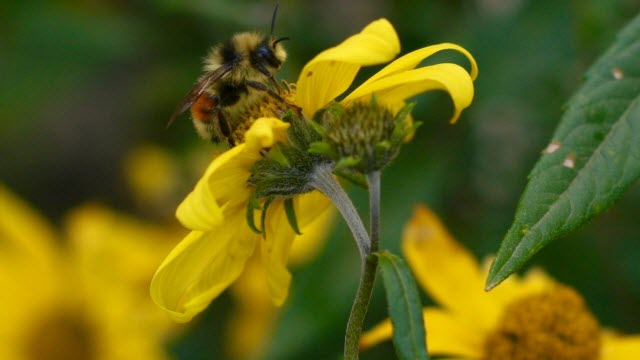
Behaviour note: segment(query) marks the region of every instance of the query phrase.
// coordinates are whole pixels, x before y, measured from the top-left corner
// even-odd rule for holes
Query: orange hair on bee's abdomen
[[[214,101],[207,93],[202,94],[190,108],[191,115],[193,119],[205,123],[209,123],[214,118],[214,114],[216,105]]]

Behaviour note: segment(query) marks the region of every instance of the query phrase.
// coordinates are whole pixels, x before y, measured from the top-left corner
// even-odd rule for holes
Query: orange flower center
[[[43,359],[56,360],[91,360],[97,358],[95,338],[95,334],[91,325],[81,314],[67,310],[62,310],[43,316],[40,320],[31,330],[27,337],[24,350],[26,359],[39,360]]]
[[[499,359],[503,360],[538,359],[571,360],[585,360],[598,359],[601,345],[600,330],[598,323],[587,307],[584,301],[578,293],[572,289],[564,286],[560,286],[549,292],[529,296],[514,302],[507,307],[497,328],[488,338],[485,344],[485,354],[484,359],[490,360]]]

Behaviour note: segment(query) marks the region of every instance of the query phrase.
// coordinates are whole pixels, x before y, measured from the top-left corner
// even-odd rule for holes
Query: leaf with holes
[[[529,176],[529,181],[517,207],[514,221],[504,239],[493,263],[487,281],[487,289],[492,288],[516,271],[539,250],[553,240],[565,236],[611,206],[640,175],[640,16],[638,16],[620,32],[614,44],[586,73],[584,84],[570,101],[550,143]]]
[[[387,251],[382,251],[375,254],[378,258],[381,269],[389,309],[389,313],[393,327],[393,341],[399,358],[405,360],[429,360],[426,348],[424,323],[421,303],[416,284],[407,265],[402,259]]]

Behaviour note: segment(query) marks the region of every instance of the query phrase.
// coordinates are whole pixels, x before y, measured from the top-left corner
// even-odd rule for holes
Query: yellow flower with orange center
[[[181,223],[192,231],[170,254],[158,270],[152,282],[151,293],[155,302],[169,312],[176,321],[188,321],[203,309],[242,274],[246,261],[255,251],[259,251],[259,265],[273,303],[280,306],[286,298],[291,279],[287,266],[290,249],[297,236],[286,214],[284,201],[278,198],[271,203],[267,213],[260,216],[265,219],[262,235],[255,234],[247,224],[247,208],[252,198],[252,189],[247,183],[251,175],[251,168],[274,145],[285,140],[289,123],[273,117],[260,117],[254,121],[244,135],[244,141],[214,159],[194,189],[180,205],[176,214]],[[369,101],[374,93],[380,103],[395,113],[402,108],[409,97],[431,90],[446,90],[451,96],[454,107],[452,122],[458,118],[462,110],[470,105],[473,95],[473,81],[477,74],[477,67],[474,60],[466,50],[454,44],[441,44],[417,50],[395,60],[338,102],[347,107],[354,102]],[[321,53],[305,65],[292,92],[287,99],[302,109],[302,113],[308,120],[320,109],[333,101],[350,87],[361,66],[381,64],[392,60],[400,51],[398,36],[390,23],[383,18],[372,23],[340,44]],[[330,201],[317,190],[293,197],[293,204],[299,229],[304,234],[324,212],[331,211]],[[457,64],[446,63],[415,68],[427,57],[446,49],[459,51],[468,58],[471,65],[470,73]]]
[[[426,307],[423,312],[427,336],[427,347],[431,355],[462,359],[516,360],[521,359],[586,359],[619,360],[640,358],[640,335],[622,336],[610,330],[602,329],[584,301],[576,291],[553,280],[540,270],[531,270],[523,277],[513,276],[491,292],[484,292],[484,281],[488,269],[483,269],[473,256],[452,238],[435,214],[425,207],[418,207],[413,217],[405,228],[402,244],[403,253],[418,282],[441,307]],[[390,321],[386,320],[361,336],[361,348],[367,349],[378,343],[391,338],[393,329]]]

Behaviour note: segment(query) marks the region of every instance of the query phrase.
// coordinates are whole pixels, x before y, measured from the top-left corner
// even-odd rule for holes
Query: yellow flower
[[[214,159],[194,189],[180,205],[176,214],[181,223],[193,231],[173,250],[158,270],[152,282],[151,293],[155,302],[169,312],[176,321],[186,322],[203,309],[241,275],[247,260],[257,247],[260,254],[260,263],[271,299],[277,305],[282,304],[287,297],[291,276],[287,268],[287,259],[296,235],[289,225],[282,200],[275,200],[269,208],[266,218],[263,240],[252,232],[246,222],[247,206],[253,190],[247,185],[252,165],[263,157],[264,151],[283,141],[289,124],[272,117],[261,117],[256,120],[246,132],[244,141]],[[454,105],[453,122],[457,119],[461,111],[470,104],[473,96],[473,80],[478,72],[475,62],[465,49],[453,44],[442,44],[421,49],[408,54],[391,63],[343,99],[341,103],[346,106],[355,101],[369,99],[374,92],[382,104],[394,111],[401,109],[408,98],[428,90],[441,89],[450,92]],[[359,33],[349,38],[342,43],[319,54],[304,67],[289,100],[301,107],[304,115],[309,118],[319,109],[334,100],[350,86],[360,67],[388,62],[400,52],[400,45],[396,32],[387,20],[381,19],[370,24]],[[294,197],[294,207],[300,230],[304,234],[320,214],[331,210],[329,200],[318,191]],[[471,64],[471,74],[456,64],[440,64],[413,69],[423,60],[434,53],[446,49],[454,49],[466,55]]]
[[[148,297],[148,280],[171,244],[171,238],[177,236],[118,215],[98,206],[89,206],[75,211],[69,219],[64,243],[44,219],[0,184],[0,284],[3,294],[0,298],[0,358],[15,360],[47,359],[56,360],[169,359],[165,346],[176,329],[166,313],[157,308]]]
[[[622,336],[608,330],[602,330],[582,299],[573,289],[555,282],[540,270],[533,269],[523,277],[513,276],[491,292],[484,292],[484,281],[488,269],[483,269],[470,253],[451,237],[435,214],[425,207],[418,207],[413,217],[405,228],[402,246],[403,252],[419,283],[441,307],[428,307],[423,310],[427,332],[427,346],[432,355],[453,357],[459,359],[588,359],[620,360],[640,358],[640,335]],[[391,323],[387,320],[362,335],[361,348],[368,348],[391,337],[392,333]]]

